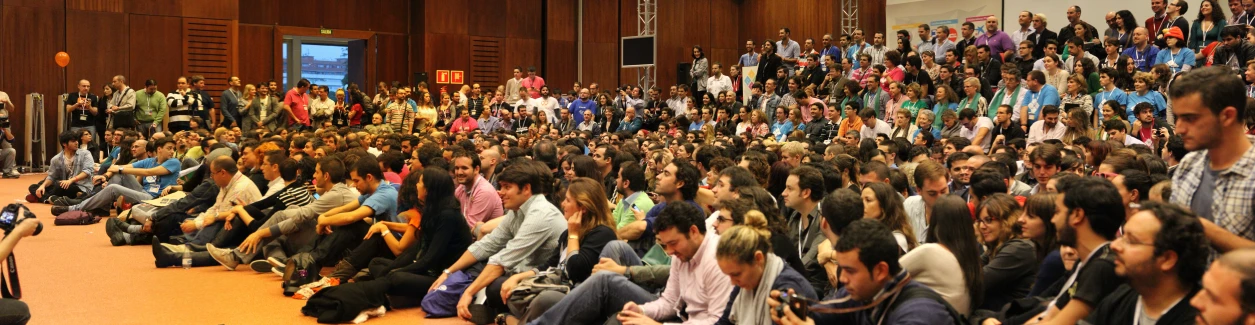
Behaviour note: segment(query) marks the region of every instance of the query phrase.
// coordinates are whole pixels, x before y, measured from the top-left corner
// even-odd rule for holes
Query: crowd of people
[[[1054,33],[1047,26],[1047,14],[1021,12],[1016,30],[1001,31],[998,17],[990,17],[979,36],[972,22],[955,27],[920,25],[916,35],[897,30],[898,48],[886,48],[884,32],[863,33],[798,41],[783,27],[777,39],[745,42],[746,53],[726,71],[694,46],[691,84],[646,89],[630,84],[611,89],[577,83],[565,92],[549,87],[534,68],[513,68],[513,77],[496,87],[473,84],[454,89],[380,82],[371,97],[353,83],[337,91],[301,80],[285,91],[274,81],[245,85],[236,77],[218,99],[206,93],[202,76],[179,77],[175,91],[163,95],[153,79],[136,91],[117,75],[98,97],[87,79],[65,101],[68,121],[46,179],[31,185],[28,201],[52,204],[52,214],[81,213],[108,217],[105,228],[112,245],[150,245],[157,267],[219,266],[279,275],[285,295],[308,300],[302,312],[323,322],[359,321],[418,304],[429,317],[459,317],[481,324],[649,324],[680,321],[693,324],[1119,324],[1164,323],[1242,324],[1255,322],[1255,168],[1255,48],[1255,0],[1230,1],[1231,20],[1215,0],[1202,0],[1193,24],[1187,23],[1185,0],[1151,0],[1154,15],[1139,26],[1129,10],[1109,13],[1105,32],[1082,20],[1079,5],[1066,10],[1067,24]],[[742,67],[757,67],[757,77],[743,84]]]

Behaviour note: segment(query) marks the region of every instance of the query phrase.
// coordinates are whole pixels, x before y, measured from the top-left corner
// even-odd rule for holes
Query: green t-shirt
[[[653,208],[655,204],[644,191],[639,191],[629,196],[618,203],[612,212],[612,215],[616,224],[616,228],[620,229],[635,221],[636,221],[631,207],[634,206],[639,210],[646,212]]]

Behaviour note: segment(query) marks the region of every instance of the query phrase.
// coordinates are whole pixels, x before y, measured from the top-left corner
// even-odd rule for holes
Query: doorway
[[[361,39],[346,39],[300,36],[284,36],[281,49],[282,69],[282,81],[286,89],[292,89],[302,78],[307,79],[313,84],[327,86],[331,94],[351,83],[366,84],[364,57],[367,40]]]

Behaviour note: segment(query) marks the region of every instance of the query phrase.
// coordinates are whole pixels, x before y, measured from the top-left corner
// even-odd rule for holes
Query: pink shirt
[[[683,305],[689,318],[685,324],[714,324],[723,314],[733,287],[728,277],[723,274],[716,261],[716,247],[720,236],[708,231],[694,257],[686,263],[677,258],[673,258],[667,285],[659,299],[640,306],[645,315],[655,320],[673,318],[677,313],[677,308]]]
[[[455,197],[459,200],[463,214],[467,221],[469,226],[473,228],[477,223],[489,221],[503,215],[504,209],[500,198],[490,182],[481,175],[477,175],[472,189],[468,192],[465,185],[458,185],[454,192]]]
[[[291,108],[293,115],[289,120],[289,124],[299,123],[306,126],[310,126],[310,120],[308,112],[306,108],[309,102],[309,97],[302,93],[299,93],[297,88],[293,88],[286,93],[284,103]]]
[[[476,119],[470,118],[457,118],[451,126],[449,130],[452,133],[461,133],[470,132],[478,129],[478,123]]]
[[[528,89],[529,93],[532,98],[540,98],[540,88],[545,85],[544,79],[538,76],[534,77],[529,77],[525,78],[520,82],[520,86]]]

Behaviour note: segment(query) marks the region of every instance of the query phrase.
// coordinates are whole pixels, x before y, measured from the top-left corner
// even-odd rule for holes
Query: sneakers
[[[127,224],[119,219],[115,218],[108,218],[105,224],[105,230],[112,246],[121,246],[129,244],[126,239],[126,232]]]
[[[268,263],[272,266],[281,270],[286,268],[286,264],[282,261],[277,258],[273,257],[270,257],[266,259],[267,264]]]
[[[21,174],[15,170],[11,170],[2,174],[3,178],[10,179],[20,178]]]
[[[68,206],[55,205],[51,207],[51,213],[54,217],[69,211],[69,210]]]
[[[270,271],[276,275],[283,277],[284,275],[284,269],[279,268],[275,267],[271,267]]]
[[[230,271],[234,271],[240,263],[240,261],[235,255],[231,249],[226,249],[215,247],[212,243],[206,245],[206,250],[214,260],[221,264]]]
[[[178,245],[166,243],[159,244],[165,249],[170,251],[174,253],[179,253],[179,254],[192,251],[184,245]]]
[[[340,279],[332,277],[323,277],[321,280],[304,285],[293,295],[293,298],[301,300],[307,300],[314,294],[322,289],[329,287],[340,285]]]
[[[70,198],[65,196],[53,196],[50,200],[51,203],[55,205],[62,206],[70,206],[75,204],[76,203],[71,203]]]
[[[264,260],[255,260],[249,263],[249,268],[258,273],[263,273],[270,272],[274,267],[270,265],[268,261]]]

